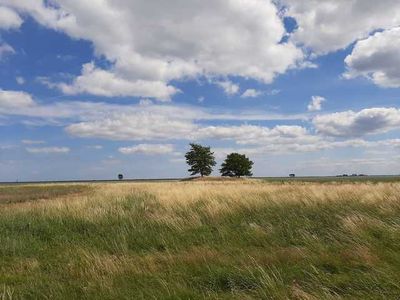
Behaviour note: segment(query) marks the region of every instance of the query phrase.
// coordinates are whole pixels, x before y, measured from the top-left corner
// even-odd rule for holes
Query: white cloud
[[[0,89],[0,113],[4,110],[15,108],[24,108],[31,107],[35,105],[35,103],[30,95],[27,93],[19,91],[8,91]]]
[[[304,57],[302,51],[290,42],[281,42],[287,33],[275,6],[271,0],[201,0],[187,1],[175,0],[166,2],[141,0],[91,1],[90,3],[79,0],[55,0],[53,5],[46,5],[41,1],[0,0],[0,2],[30,15],[43,25],[65,33],[73,38],[89,40],[93,43],[97,55],[102,55],[110,61],[112,66],[104,70],[94,66],[88,69],[83,69],[82,75],[76,78],[71,84],[56,85],[67,93],[88,93],[106,96],[140,96],[166,99],[177,91],[167,84],[172,81],[203,76],[211,78],[233,76],[252,78],[269,84],[275,77],[300,64]],[[104,81],[96,81],[99,77]]]
[[[86,148],[95,150],[99,150],[103,149],[103,146],[101,145],[90,145],[86,146]]]
[[[313,120],[313,124],[319,133],[330,136],[347,137],[355,137],[370,134],[383,133],[395,129],[400,128],[400,110],[395,108],[370,108],[368,109],[364,109],[358,112],[350,111],[341,112],[330,114],[316,116]]]
[[[15,50],[9,45],[5,43],[0,43],[0,61],[4,57],[9,54],[14,54],[15,52]]]
[[[359,76],[363,76],[371,80],[376,84],[383,87],[400,87],[400,70],[398,67],[400,63],[399,48],[400,50],[400,27],[387,30],[382,32],[378,32],[366,39],[357,42],[351,54],[347,56],[345,60],[347,71],[344,76],[349,79]]]
[[[23,21],[22,20],[17,13],[9,8],[2,6],[0,6],[0,29],[10,29],[19,28],[21,25]]]
[[[156,155],[172,153],[174,150],[173,145],[169,144],[140,144],[135,146],[129,147],[125,147],[119,148],[119,152],[120,152],[124,154],[139,154],[152,155]]]
[[[238,147],[224,148],[214,148],[217,157],[222,158],[232,152],[237,152],[252,156],[264,155],[269,153],[278,155],[287,154],[294,154],[310,152],[315,152],[334,149],[347,148],[369,148],[378,147],[386,144],[392,146],[392,140],[388,140],[375,142],[371,142],[360,139],[351,139],[343,141],[337,141],[329,139],[325,139],[315,138],[316,139],[306,141],[299,139],[286,140],[277,139],[272,143],[268,143],[256,145],[250,147],[236,148]]]
[[[144,106],[152,105],[153,103],[153,101],[149,99],[142,99],[139,101],[139,105]]]
[[[20,85],[26,84],[25,83],[25,79],[23,77],[19,76],[16,77],[16,82]]]
[[[379,145],[387,146],[395,148],[399,148],[400,146],[400,139],[392,139],[388,140],[378,141],[377,143],[381,144]]]
[[[257,151],[272,152],[281,150],[285,152],[316,151],[341,147],[367,147],[371,143],[361,140],[336,140],[332,137],[352,138],[374,133],[386,132],[400,127],[400,110],[395,108],[371,108],[362,110],[358,112],[348,111],[331,114],[319,115],[312,119],[312,123],[319,134],[313,134],[313,128],[309,129],[305,127],[296,125],[279,125],[274,127],[246,124],[249,122],[265,120],[307,120],[307,115],[271,115],[266,112],[227,112],[221,113],[215,110],[211,112],[204,108],[191,106],[163,105],[150,104],[146,105],[123,105],[87,102],[81,102],[67,101],[62,103],[48,104],[35,103],[29,95],[23,92],[6,93],[8,99],[29,99],[1,111],[3,115],[14,115],[25,116],[24,121],[43,122],[59,122],[64,125],[67,132],[72,136],[113,140],[130,141],[217,140],[228,140],[240,145],[256,146]],[[236,121],[235,125],[223,125],[211,126],[206,123],[211,120],[228,121]],[[241,124],[237,122],[247,122]]]
[[[45,105],[33,102],[32,106],[11,108],[3,111],[2,114],[14,114],[34,118],[33,122],[44,122],[48,119],[52,122],[65,122],[67,132],[72,136],[92,138],[101,138],[111,140],[136,141],[179,140],[191,140],[220,139],[230,140],[243,145],[273,145],[277,147],[284,144],[285,149],[301,149],[305,151],[309,149],[316,149],[311,145],[321,141],[320,137],[313,135],[303,127],[294,125],[289,126],[281,125],[271,128],[263,126],[245,124],[225,126],[224,125],[212,126],[207,125],[202,121],[213,120],[255,121],[260,120],[301,120],[307,116],[303,115],[285,116],[273,115],[263,112],[218,113],[217,111],[210,112],[203,108],[187,106],[161,105],[150,104],[146,105],[121,105],[100,103],[67,101],[63,103],[49,104]],[[24,121],[30,121],[26,117]]]
[[[28,145],[41,144],[45,144],[45,141],[39,140],[31,140],[25,139],[20,141],[22,142],[20,143]]]
[[[152,97],[164,101],[170,100],[170,97],[177,93],[179,90],[161,81],[137,80],[133,81],[121,77],[117,77],[113,72],[103,70],[95,67],[93,63],[88,63],[83,66],[82,75],[75,78],[72,84],[61,83],[55,85],[66,94],[72,95],[82,93],[92,94],[106,97],[123,96]]]
[[[260,140],[262,136],[267,137],[271,134],[280,134],[285,137],[294,136],[301,133],[302,129],[298,126],[278,126],[272,131],[268,128],[264,127],[247,125],[231,126],[210,126],[202,125],[197,121],[216,120],[261,120],[278,117],[280,116],[269,116],[266,114],[253,115],[242,112],[242,114],[224,114],[210,113],[200,108],[192,107],[162,106],[157,105],[137,106],[129,106],[131,107],[106,105],[105,108],[93,107],[97,114],[90,116],[86,116],[82,122],[75,122],[65,128],[70,135],[82,137],[94,137],[112,140],[131,140],[135,141],[154,140],[187,140],[213,138],[238,139],[240,135],[245,139],[249,139]],[[101,113],[102,109],[108,113]]]
[[[10,115],[24,116],[23,124],[44,125],[49,124],[56,125],[60,125],[68,121],[69,123],[78,121],[89,122],[111,120],[115,120],[129,118],[142,120],[146,119],[159,118],[173,122],[177,120],[187,121],[202,120],[223,120],[246,121],[275,120],[306,120],[309,118],[307,114],[296,114],[290,115],[271,113],[267,111],[252,111],[242,110],[231,111],[214,109],[211,111],[203,107],[183,105],[158,105],[147,102],[134,105],[128,105],[110,104],[99,102],[66,101],[47,104],[32,101],[25,103],[30,105],[16,105],[10,106],[5,109],[0,110],[0,118]],[[11,92],[12,95],[26,95],[31,99],[30,95],[23,92]],[[153,127],[157,127],[157,123],[151,123]]]
[[[227,140],[246,148],[241,148],[248,153],[289,153],[308,152],[349,147],[369,147],[382,146],[399,147],[399,140],[368,141],[354,138],[368,134],[385,132],[393,129],[400,128],[400,110],[395,108],[375,108],[365,109],[359,112],[349,111],[331,114],[319,115],[312,119],[312,123],[319,134],[315,134],[313,129],[297,125],[280,125],[273,127],[247,124],[248,121],[271,120],[302,120],[305,115],[283,116],[269,115],[264,112],[250,113],[246,112],[234,113],[219,113],[215,111],[211,113],[200,107],[165,105],[123,105],[99,103],[66,101],[68,102],[44,105],[36,102],[31,106],[6,109],[2,113],[33,117],[37,120],[62,120],[66,130],[70,134],[77,137],[100,138],[111,140],[132,141],[160,141]],[[167,151],[156,144],[141,144],[142,146],[125,147],[122,151],[136,153],[143,151]],[[60,147],[33,147],[26,150],[35,153],[69,152],[69,148]],[[225,120],[238,122],[246,120],[246,124],[210,126],[206,123],[210,120]],[[34,144],[40,141],[28,141],[24,144]]]
[[[320,111],[322,107],[322,103],[326,101],[327,100],[323,97],[319,96],[312,96],[311,102],[309,103],[307,107],[308,111]]]
[[[274,89],[272,90],[267,92],[268,95],[273,96],[279,94],[281,91],[278,89]]]
[[[286,144],[295,142],[308,143],[318,141],[318,137],[309,135],[306,129],[300,126],[279,125],[272,128],[262,126],[250,125],[241,125],[237,126],[206,126],[198,129],[195,137],[199,139],[216,139],[220,140],[222,139],[233,140],[240,144],[249,144],[256,145],[272,143],[277,144]]]
[[[67,126],[67,132],[74,136],[96,138],[101,138],[113,140],[130,140],[134,141],[151,140],[185,140],[189,141],[198,140],[230,140],[238,144],[247,145],[270,145],[275,148],[283,146],[286,149],[291,149],[291,145],[298,145],[296,149],[302,147],[303,151],[310,151],[306,148],[311,146],[313,150],[317,148],[312,145],[323,140],[319,137],[311,134],[304,128],[300,126],[290,126],[280,125],[272,128],[253,125],[215,126],[200,125],[192,119],[180,119],[176,117],[171,117],[161,114],[134,115],[116,116],[116,119],[109,119],[78,123]],[[136,148],[124,148],[124,152],[136,151]]]
[[[255,89],[248,89],[240,96],[243,98],[255,98],[260,96],[264,93],[263,92]]]
[[[366,37],[375,30],[391,28],[400,25],[400,2],[396,0],[374,1],[376,0],[326,0],[322,1],[314,0],[280,0],[288,6],[286,15],[291,16],[297,20],[298,27],[291,39],[312,48],[316,53],[325,53],[345,48],[353,42]]]
[[[228,80],[224,80],[226,81],[217,81],[216,84],[224,90],[224,93],[230,96],[234,95],[238,93],[240,89],[239,85],[235,84],[232,82]]]
[[[27,150],[26,151],[33,154],[63,154],[71,152],[69,151],[71,150],[67,147],[29,147],[25,149]]]
[[[16,146],[14,145],[0,145],[0,150],[10,150],[16,148]]]
[[[137,113],[120,113],[101,119],[96,119],[92,121],[87,121],[69,125],[66,129],[68,133],[74,136],[85,137],[95,137],[113,140],[153,140],[180,139],[185,136],[190,136],[198,127],[186,117],[172,116],[165,112],[161,112],[157,113],[149,111],[142,111]]]

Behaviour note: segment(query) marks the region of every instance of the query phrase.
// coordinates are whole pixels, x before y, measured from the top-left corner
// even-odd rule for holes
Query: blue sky
[[[183,158],[191,141],[211,146],[220,164],[227,153],[235,151],[247,154],[254,162],[254,176],[286,176],[290,173],[301,175],[333,175],[345,173],[400,174],[400,127],[399,90],[400,4],[395,1],[340,1],[328,0],[323,2],[286,0],[272,2],[268,0],[160,1],[136,0],[94,1],[62,0],[44,1],[0,0],[0,181],[91,179],[114,179],[119,172],[130,178],[182,177],[189,175]]]

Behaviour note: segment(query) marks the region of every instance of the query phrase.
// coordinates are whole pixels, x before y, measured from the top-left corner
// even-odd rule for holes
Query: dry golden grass
[[[85,209],[86,204],[90,206],[91,200],[85,201],[77,199],[72,203],[65,203],[69,210],[83,213],[85,217],[90,218],[101,215],[101,211],[107,211],[113,203],[108,202],[110,195],[114,195],[114,202],[120,200],[133,193],[140,193],[151,195],[157,204],[157,209],[152,209],[151,203],[145,203],[143,208],[148,210],[148,216],[155,220],[169,224],[180,224],[181,217],[176,212],[183,210],[188,212],[193,212],[190,208],[197,204],[201,203],[203,210],[211,217],[217,218],[221,215],[228,214],[238,209],[256,209],[269,203],[273,204],[282,205],[289,203],[302,203],[306,205],[318,203],[346,201],[350,199],[357,199],[363,203],[377,204],[382,210],[391,209],[393,205],[399,205],[400,183],[362,184],[323,184],[315,183],[293,184],[266,184],[261,181],[255,181],[231,182],[206,182],[140,183],[116,185],[105,185],[98,189],[94,197],[99,211]],[[197,226],[199,221],[196,215],[185,214],[185,220]],[[102,198],[107,203],[99,208],[97,200]],[[125,214],[120,207],[116,207],[116,214]]]
[[[25,213],[31,211],[45,215],[66,214],[88,220],[95,221],[112,214],[116,216],[126,216],[127,212],[119,203],[125,201],[126,197],[133,195],[145,196],[146,200],[141,205],[147,216],[155,221],[172,226],[196,226],[200,224],[199,217],[192,208],[197,204],[202,206],[202,213],[206,212],[211,218],[217,218],[222,215],[233,213],[238,209],[256,209],[267,204],[284,205],[290,203],[301,203],[305,205],[320,203],[348,201],[350,199],[356,199],[363,203],[375,204],[383,211],[392,209],[394,205],[399,207],[400,183],[304,183],[300,182],[283,184],[279,183],[266,183],[260,180],[241,180],[239,181],[201,181],[177,182],[98,184],[92,184],[89,192],[78,194],[56,196],[51,201],[43,200],[28,201],[0,207],[3,214]],[[361,219],[367,217],[356,215],[350,215],[343,218],[344,227],[355,230],[358,225],[363,223]]]
[[[241,200],[246,203],[250,200],[266,200],[263,196],[268,196],[267,200],[276,202],[291,201],[313,202],[318,201],[338,201],[361,196],[363,202],[398,201],[397,195],[400,190],[400,183],[310,183],[306,182],[284,183],[267,183],[261,180],[253,179],[254,180],[230,181],[201,181],[179,182],[147,182],[107,183],[100,183],[86,184],[93,188],[90,193],[84,193],[79,197],[79,193],[75,193],[70,200],[68,195],[55,196],[50,202],[40,201],[18,203],[20,207],[54,206],[62,202],[75,202],[69,204],[75,204],[90,197],[94,197],[98,200],[122,197],[139,192],[145,192],[154,195],[164,206],[177,205],[187,205],[196,201],[207,199],[214,201],[219,197],[232,200]],[[50,188],[58,184],[39,185],[43,188]]]

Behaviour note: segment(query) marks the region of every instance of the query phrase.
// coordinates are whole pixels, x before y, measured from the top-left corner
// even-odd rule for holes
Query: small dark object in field
[[[123,180],[123,174],[118,174],[118,178],[119,180]]]

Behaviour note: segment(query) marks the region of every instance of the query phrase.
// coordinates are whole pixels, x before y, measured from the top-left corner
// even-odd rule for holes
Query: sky
[[[229,152],[244,153],[254,161],[253,176],[287,176],[291,173],[306,176],[347,174],[400,174],[400,106],[400,1],[394,0],[277,0],[90,0],[0,0],[0,181],[115,179],[120,172],[127,178],[168,178],[189,176],[184,156],[192,142],[210,146],[218,162],[213,174],[217,176],[219,165]]]

